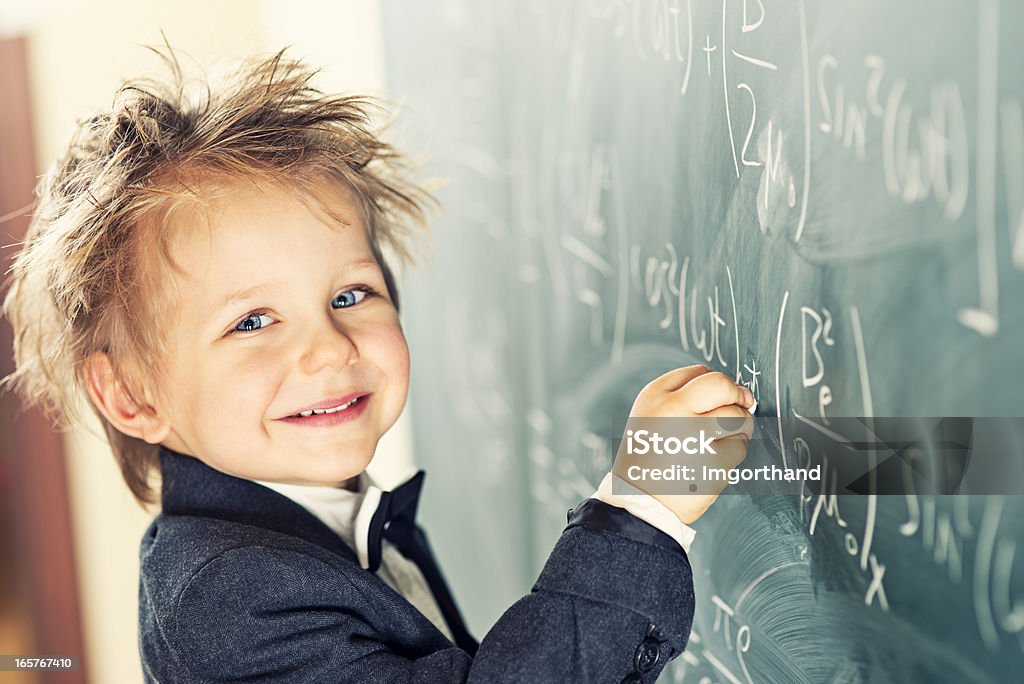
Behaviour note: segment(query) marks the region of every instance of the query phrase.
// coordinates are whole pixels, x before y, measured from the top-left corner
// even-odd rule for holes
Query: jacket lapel
[[[201,516],[254,526],[297,537],[344,557],[359,567],[359,562],[355,553],[335,532],[304,508],[287,497],[257,483],[220,472],[196,458],[161,448],[160,455],[162,478],[162,509],[165,514]],[[417,563],[426,577],[444,618],[451,629],[458,646],[474,656],[479,644],[468,632],[429,547],[426,562]]]
[[[160,456],[162,479],[162,511],[167,514],[204,516],[254,526],[297,537],[323,547],[359,565],[355,554],[344,541],[321,521],[292,500],[257,483],[225,474],[210,467],[196,458],[161,449]]]

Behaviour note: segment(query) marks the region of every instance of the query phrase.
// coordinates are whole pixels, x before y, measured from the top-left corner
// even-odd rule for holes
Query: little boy
[[[414,517],[422,473],[392,492],[382,492],[363,472],[405,404],[410,361],[398,316],[397,289],[386,257],[404,259],[411,253],[408,225],[421,223],[426,194],[402,175],[402,159],[369,128],[370,104],[363,98],[327,97],[310,86],[311,71],[279,55],[245,68],[226,88],[207,87],[194,99],[174,59],[171,83],[135,82],[123,86],[113,108],[82,123],[63,156],[43,181],[32,228],[16,261],[5,310],[15,326],[17,371],[10,379],[30,401],[42,403],[67,421],[81,389],[101,419],[127,484],[141,503],[161,502],[162,510],[144,536],[141,549],[140,648],[147,682],[509,681],[651,681],[686,645],[695,604],[687,552],[693,533],[689,528],[715,496],[612,495],[610,473],[594,496],[576,507],[531,593],[510,607],[479,644],[468,632]],[[648,384],[632,408],[635,416],[743,416],[753,397],[720,373],[688,366]],[[733,461],[743,457],[746,439],[729,438]],[[154,494],[153,476],[160,475],[161,496]]]

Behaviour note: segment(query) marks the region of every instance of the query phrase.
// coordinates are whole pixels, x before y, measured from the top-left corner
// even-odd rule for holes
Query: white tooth
[[[312,415],[321,415],[335,413],[347,409],[356,403],[360,399],[358,397],[345,404],[333,408],[323,409],[314,409],[301,412],[298,415],[302,417],[308,417]]]
[[[358,397],[345,404],[328,410],[328,412],[332,413],[341,411],[346,409],[354,405],[358,399]]]

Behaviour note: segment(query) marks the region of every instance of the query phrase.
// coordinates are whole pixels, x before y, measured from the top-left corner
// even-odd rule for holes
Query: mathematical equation
[[[677,65],[678,97],[693,97],[695,72],[720,81],[729,157],[737,180],[746,169],[761,174],[755,207],[762,233],[782,231],[796,244],[803,238],[813,197],[815,148],[835,145],[851,151],[856,162],[869,165],[879,158],[886,195],[907,205],[933,202],[950,225],[961,220],[972,199],[975,210],[971,225],[977,249],[977,305],[958,307],[954,316],[961,325],[987,337],[999,332],[999,254],[998,159],[1002,156],[1006,200],[1005,227],[1012,267],[1024,271],[1024,118],[1019,97],[1001,97],[998,91],[1000,6],[998,0],[977,2],[977,39],[976,72],[969,78],[977,83],[973,147],[961,84],[949,77],[924,86],[928,106],[917,108],[907,95],[914,86],[908,75],[895,72],[883,55],[867,51],[859,62],[843,63],[833,54],[812,55],[809,49],[807,7],[804,0],[768,6],[761,0],[727,0],[706,3],[689,0],[592,0],[587,5],[590,19],[610,26],[612,35],[642,62],[660,62]],[[801,112],[799,123],[778,117],[758,115],[758,101],[785,91],[793,110]],[[771,43],[762,37],[792,30],[799,36],[792,54],[768,55],[756,52]],[[798,71],[799,94],[786,89],[793,77],[781,65]],[[867,155],[868,141],[878,141],[880,155]],[[847,80],[866,84],[857,92],[845,86]]]

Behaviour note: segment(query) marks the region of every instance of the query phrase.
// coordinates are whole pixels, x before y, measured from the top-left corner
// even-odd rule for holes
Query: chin
[[[321,463],[317,469],[308,469],[303,474],[315,483],[336,486],[340,485],[363,472],[372,458],[372,453],[365,458],[345,458],[344,462],[329,462]]]

